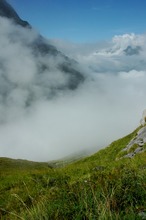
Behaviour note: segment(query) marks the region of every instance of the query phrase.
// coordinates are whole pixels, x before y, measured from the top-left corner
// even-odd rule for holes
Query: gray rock
[[[145,137],[146,137],[146,126],[142,128],[137,132],[137,136],[138,134],[139,139]]]
[[[122,151],[127,151],[128,150],[127,146],[126,148],[122,149]]]
[[[134,152],[130,153],[124,156],[123,158],[133,158],[135,154],[133,153]]]
[[[142,143],[138,143],[139,147],[142,147],[144,145],[143,141]]]
[[[142,128],[137,132],[137,136],[131,140],[127,146],[125,146],[127,147],[123,149],[123,151],[126,150],[128,150],[135,144],[139,145],[141,148],[144,144],[145,142],[146,144],[146,126]]]
[[[144,127],[143,127],[138,131],[136,135],[128,144],[124,149],[121,150],[123,151],[127,151],[127,152],[134,146],[132,145],[136,145],[133,147],[136,148],[135,151],[133,148],[133,152],[129,153],[122,158],[131,158],[135,156],[136,154],[144,151],[144,148],[143,147],[146,142],[146,126],[145,127],[144,125],[146,125],[146,111],[145,109],[142,116],[141,122],[144,122],[143,125]],[[136,147],[137,145],[137,148]]]
[[[137,140],[136,139],[132,139],[129,143],[126,148],[127,148],[128,151],[134,144],[138,144],[136,142]]]
[[[143,148],[139,147],[135,149],[134,154],[135,154],[139,153],[143,151]]]

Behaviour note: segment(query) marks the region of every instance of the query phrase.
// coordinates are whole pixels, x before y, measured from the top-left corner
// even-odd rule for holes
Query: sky
[[[141,34],[146,32],[146,27],[145,23],[146,19],[146,15],[145,11],[146,5],[146,0],[30,0],[7,0],[16,10],[22,19],[26,20],[41,33],[41,34],[50,39],[59,39],[71,41],[80,43],[95,42],[99,40],[106,40],[111,39],[115,35],[127,33],[132,33]]]

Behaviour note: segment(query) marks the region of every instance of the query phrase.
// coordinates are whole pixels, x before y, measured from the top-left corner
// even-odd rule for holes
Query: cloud
[[[140,71],[132,70],[128,72],[120,72],[120,74],[121,78],[125,79],[129,79],[128,78],[132,80],[133,79],[137,78],[138,81],[138,78],[144,78],[145,74],[146,76],[146,71]]]
[[[59,41],[48,41],[54,43],[61,51],[77,60],[87,79],[79,87],[74,90],[65,90],[59,89],[67,84],[69,76],[60,71],[57,67],[64,60],[59,56],[55,57],[49,56],[35,55],[33,49],[30,45],[37,39],[38,35],[34,30],[25,29],[15,25],[6,19],[0,17],[0,34],[1,38],[0,43],[0,156],[4,156],[16,158],[21,158],[39,161],[46,161],[63,157],[72,153],[84,150],[92,151],[97,150],[105,146],[114,140],[128,133],[138,126],[142,111],[145,107],[146,81],[146,64],[145,55],[146,51],[145,44],[146,35],[134,35],[116,36],[109,42],[98,42],[94,44],[86,44],[82,45]],[[140,46],[142,49],[138,55],[127,56],[122,52],[128,45],[135,46]]]

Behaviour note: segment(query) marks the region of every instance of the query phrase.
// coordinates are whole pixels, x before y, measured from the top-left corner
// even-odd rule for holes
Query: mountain
[[[48,75],[49,75],[53,66],[57,72],[57,74],[62,76],[65,78],[64,83],[60,83],[58,79],[58,82],[54,86],[52,85],[50,86],[48,80],[48,86],[51,91],[50,92],[51,94],[55,94],[57,90],[64,90],[69,89],[73,90],[77,88],[84,80],[84,76],[80,70],[78,63],[74,60],[71,59],[56,49],[56,47],[49,44],[49,41],[39,34],[36,34],[37,36],[36,35],[32,41],[32,38],[30,43],[30,32],[31,34],[35,31],[27,21],[23,21],[19,16],[17,13],[10,4],[8,4],[6,0],[0,0],[0,16],[1,22],[5,22],[1,19],[6,19],[9,24],[10,22],[10,28],[15,30],[11,32],[11,37],[10,35],[4,36],[10,38],[11,44],[13,44],[17,41],[24,46],[24,49],[29,49],[33,57],[36,61],[36,70],[38,75],[42,74],[42,78],[45,72],[46,75],[46,70]],[[54,59],[54,65],[53,63],[50,69],[50,66],[49,61],[50,59]],[[23,42],[22,41],[23,35],[25,35],[25,43]],[[3,62],[1,57],[0,63]],[[18,33],[16,33],[16,27]],[[59,62],[55,62],[56,60]],[[19,57],[16,58],[19,59]],[[47,96],[50,97],[50,95]]]
[[[104,49],[100,51],[95,52],[94,55],[110,56],[108,57],[112,56],[116,56],[125,55],[130,56],[135,55],[139,55],[142,50],[141,46],[136,45],[138,46],[128,45],[129,46],[123,45],[125,46],[114,45],[113,47],[106,49]]]
[[[129,56],[134,55],[139,55],[139,54],[142,49],[140,46],[134,46],[136,47],[128,46],[127,47],[127,48],[123,50],[124,53]]]
[[[141,54],[145,48],[145,36],[143,35],[137,35],[133,33],[129,34],[117,35],[113,37],[111,42],[109,42],[109,44],[107,48],[105,48],[98,50],[93,54],[95,55],[99,55],[111,57],[126,56],[141,55]],[[138,56],[137,57],[138,59]]]
[[[145,56],[146,50],[146,46],[145,48],[146,43],[146,39],[145,35],[125,34],[121,35],[115,36],[110,41],[104,44],[96,50],[92,51],[89,55],[87,55],[86,59],[89,63],[86,62],[92,71],[96,72],[97,74],[104,73],[109,74],[114,73],[115,75],[119,75],[123,77],[123,76],[129,73],[129,77],[130,76],[133,71],[140,72],[145,72],[146,66]],[[106,62],[106,65],[102,65],[105,64]]]
[[[15,22],[16,23],[24,27],[30,27],[29,23],[27,21],[23,21],[18,15],[14,9],[13,9],[11,5],[4,0],[0,0],[0,16],[1,16],[5,17],[9,19],[13,19]]]

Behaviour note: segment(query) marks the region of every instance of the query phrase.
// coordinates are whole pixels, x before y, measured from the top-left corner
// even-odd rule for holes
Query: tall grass
[[[13,161],[5,159],[1,159],[0,179],[0,220],[15,220],[19,219],[24,220],[94,220],[98,219],[101,220],[137,220],[145,218],[143,213],[146,213],[146,151],[136,155],[133,159],[126,158],[118,159],[121,151],[135,135],[137,131],[135,131],[127,136],[114,142],[108,147],[91,156],[64,167],[60,168],[52,168],[48,167],[48,164],[31,163],[23,161],[22,170],[19,165],[19,161]]]
[[[90,220],[98,219],[101,220],[109,220],[107,219],[116,220],[126,219],[129,220],[138,219],[142,219],[139,215],[139,211],[146,211],[146,173],[144,169],[140,171],[132,167],[127,168],[126,166],[115,169],[109,172],[103,171],[93,172],[89,179],[83,179],[72,184],[66,181],[66,177],[62,178],[62,182],[58,183],[54,183],[53,189],[48,194],[41,202],[29,209],[31,210],[25,209],[25,210],[20,217],[26,220],[54,220],[83,220],[81,219]]]

